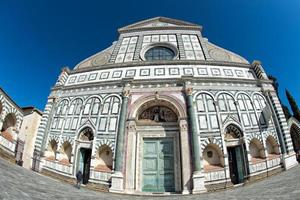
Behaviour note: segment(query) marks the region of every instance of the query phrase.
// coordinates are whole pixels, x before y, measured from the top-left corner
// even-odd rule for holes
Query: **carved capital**
[[[190,88],[186,88],[185,91],[186,95],[192,95],[193,89],[194,88],[188,87]]]
[[[136,130],[136,124],[134,123],[128,123],[127,128],[128,131],[131,132],[135,132]]]
[[[125,89],[124,91],[123,89],[123,97],[129,97],[130,93],[130,90],[129,89]]]

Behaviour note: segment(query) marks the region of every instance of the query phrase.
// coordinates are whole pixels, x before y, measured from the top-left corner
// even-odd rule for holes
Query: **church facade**
[[[83,173],[83,183],[105,184],[110,186],[110,192],[131,193],[160,193],[170,192],[186,194],[224,188],[260,178],[279,172],[282,168],[289,169],[297,164],[291,136],[277,95],[260,62],[255,61],[251,64],[245,59],[238,55],[215,45],[202,36],[202,27],[188,22],[161,17],[157,17],[136,23],[119,29],[119,38],[108,48],[82,61],[72,69],[64,68],[55,85],[51,90],[40,125],[36,142],[36,150],[41,157],[41,169],[67,177],[73,178],[80,169]]]

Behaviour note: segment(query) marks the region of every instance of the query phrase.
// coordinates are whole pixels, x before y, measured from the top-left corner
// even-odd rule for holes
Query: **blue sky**
[[[203,25],[203,35],[216,44],[232,51],[244,57],[251,62],[255,60],[260,60],[268,74],[272,74],[277,77],[280,85],[280,92],[283,103],[288,104],[283,90],[287,87],[300,105],[300,0],[294,0],[225,0],[186,0],[182,1],[174,0],[158,0],[144,1],[140,0],[104,1],[76,1],[40,0],[36,1],[30,0],[0,1],[0,70],[1,74],[0,85],[20,106],[27,106],[32,105],[43,110],[51,88],[55,83],[62,67],[67,66],[73,68],[77,63],[109,46],[112,42],[118,38],[117,29],[121,27],[150,17],[161,16],[175,18]]]

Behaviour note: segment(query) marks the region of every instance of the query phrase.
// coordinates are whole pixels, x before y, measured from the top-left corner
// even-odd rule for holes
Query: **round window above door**
[[[175,46],[168,43],[156,43],[146,46],[141,52],[141,56],[142,60],[147,61],[158,61],[175,60],[178,56],[178,51],[176,47]]]

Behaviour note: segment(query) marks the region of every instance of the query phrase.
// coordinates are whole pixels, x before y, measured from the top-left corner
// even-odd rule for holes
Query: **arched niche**
[[[290,132],[293,145],[293,148],[296,153],[296,156],[299,163],[300,161],[300,126],[296,125],[296,123],[292,123],[290,128]]]
[[[279,145],[278,144],[273,136],[268,136],[266,140],[266,149],[267,147],[268,156],[277,155],[281,154],[280,153],[279,149]]]
[[[203,151],[203,156],[204,164],[203,162],[205,172],[215,170],[217,170],[224,167],[224,158],[222,150],[220,149],[218,145],[214,144],[208,144]]]
[[[70,142],[66,141],[62,144],[61,149],[62,157],[62,161],[63,159],[65,163],[71,163],[72,151],[72,144],[71,146]]]
[[[7,129],[15,127],[16,125],[17,120],[15,115],[14,113],[10,113],[9,114],[8,113],[4,119],[3,125],[2,128],[1,132],[2,131],[6,131]]]
[[[57,141],[53,139],[51,140],[50,140],[48,144],[47,151],[45,153],[46,158],[49,160],[55,160],[56,158],[57,151],[58,147]]]
[[[110,172],[112,171],[113,159],[113,155],[112,151],[110,147],[106,145],[101,145],[103,146],[99,147],[96,153],[95,160],[95,170],[98,171],[106,172]]]
[[[249,144],[249,149],[252,160],[252,161],[256,161],[258,159],[263,159],[267,156],[265,156],[264,148],[260,141],[257,139],[255,138],[251,140]]]

